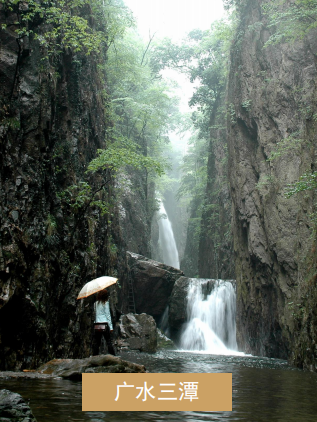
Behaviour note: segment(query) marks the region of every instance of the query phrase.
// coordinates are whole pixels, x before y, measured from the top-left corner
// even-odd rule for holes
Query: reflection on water
[[[289,366],[285,361],[247,356],[222,356],[169,351],[155,353],[155,355],[126,353],[121,355],[124,359],[144,364],[150,372],[228,372],[233,374],[233,412],[81,412],[81,383],[62,380],[0,380],[0,388],[6,388],[19,393],[28,401],[38,422],[88,421],[93,422],[116,421],[179,421],[184,420],[189,422],[204,421],[218,421],[275,422],[315,422],[317,413],[317,374],[297,370]]]

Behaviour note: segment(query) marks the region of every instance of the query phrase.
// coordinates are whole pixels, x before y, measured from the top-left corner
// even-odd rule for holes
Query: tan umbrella
[[[105,276],[104,276],[93,280],[85,284],[83,288],[81,290],[77,298],[78,299],[86,298],[87,297],[108,287],[111,285],[116,283],[118,279],[113,277]]]

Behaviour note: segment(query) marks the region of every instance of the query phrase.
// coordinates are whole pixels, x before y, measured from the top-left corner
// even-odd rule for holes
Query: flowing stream
[[[167,215],[163,202],[161,201],[160,203],[159,218],[158,222],[159,226],[159,243],[160,247],[163,257],[163,263],[171,266],[178,269],[180,268],[179,257],[177,248],[171,223]]]

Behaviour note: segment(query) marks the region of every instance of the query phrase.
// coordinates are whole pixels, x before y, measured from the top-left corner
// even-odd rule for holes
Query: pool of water
[[[317,422],[317,374],[299,370],[289,366],[285,361],[274,359],[246,356],[224,356],[176,351],[163,351],[155,354],[127,353],[121,354],[122,358],[137,363],[144,364],[150,372],[180,372],[185,373],[226,372],[232,373],[233,381],[233,412],[81,412],[81,383],[58,379],[34,380],[29,379],[5,380],[0,380],[0,388],[6,388],[12,391],[20,393],[29,403],[38,422],[89,421],[93,422],[110,421],[202,421],[227,421],[274,422]]]

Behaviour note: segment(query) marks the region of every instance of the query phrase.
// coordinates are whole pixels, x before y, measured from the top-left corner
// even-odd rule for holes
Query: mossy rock
[[[157,349],[176,349],[176,347],[173,341],[163,334],[161,330],[157,329]]]

